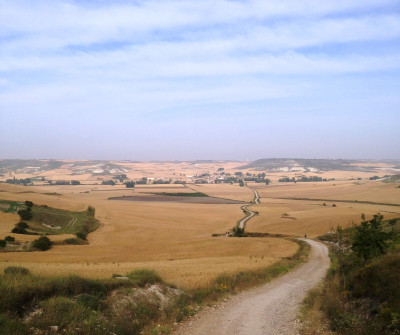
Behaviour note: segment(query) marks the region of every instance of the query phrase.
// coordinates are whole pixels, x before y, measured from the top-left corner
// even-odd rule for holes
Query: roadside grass
[[[39,333],[51,333],[50,327],[57,326],[58,332],[81,334],[146,334],[153,335],[170,334],[174,322],[179,322],[199,311],[204,304],[215,302],[238,291],[264,283],[282,274],[286,273],[306,259],[310,247],[305,242],[295,241],[301,245],[296,254],[280,261],[265,269],[218,276],[207,288],[191,290],[185,292],[171,285],[167,285],[155,271],[148,269],[138,269],[130,272],[124,276],[115,275],[110,279],[86,279],[76,276],[38,276],[30,274],[29,270],[19,267],[8,267],[0,277],[0,333],[9,334],[27,334],[33,330]]]
[[[0,277],[0,334],[26,334],[33,329],[41,333],[47,333],[52,326],[57,326],[59,331],[78,334],[103,334],[107,333],[124,334],[138,334],[149,327],[156,321],[167,318],[167,314],[180,314],[173,310],[180,307],[172,301],[183,293],[177,290],[176,295],[164,293],[170,289],[153,271],[144,269],[134,271],[129,274],[132,279],[122,280],[117,278],[104,280],[85,279],[77,276],[59,277],[44,277],[31,275],[27,269],[14,267],[6,269]],[[168,297],[172,303],[167,306],[161,306]],[[158,291],[150,289],[157,280]],[[162,299],[157,299],[157,292],[162,295]]]
[[[341,230],[340,226],[336,231],[319,237],[319,239],[328,242],[330,251],[331,264],[327,277],[321,285],[315,289],[310,291],[303,303],[300,318],[303,322],[302,335],[320,334],[362,334],[366,335],[385,334],[398,334],[400,330],[400,266],[400,250],[399,237],[395,242],[387,254],[378,257],[374,257],[367,261],[362,261],[351,251],[352,235],[355,227]],[[400,218],[383,221],[383,231],[393,230],[399,236]]]

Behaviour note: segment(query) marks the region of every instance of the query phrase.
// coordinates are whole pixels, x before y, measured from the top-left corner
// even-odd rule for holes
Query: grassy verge
[[[339,226],[336,231],[320,237],[321,240],[328,242],[330,249],[330,254],[332,262],[327,277],[322,286],[310,292],[304,302],[301,314],[303,321],[303,327],[302,334],[362,334],[367,335],[384,334],[400,334],[400,250],[399,237],[400,219],[383,220],[383,231],[394,231],[397,235],[387,253],[367,259],[362,259],[351,249],[355,234],[355,227],[343,230]]]
[[[296,254],[267,268],[249,272],[241,272],[231,275],[221,275],[206,289],[185,292],[165,283],[154,271],[146,269],[136,270],[123,276],[117,274],[107,280],[96,280],[84,279],[77,276],[61,277],[48,277],[34,276],[26,269],[18,267],[8,267],[0,277],[0,334],[49,334],[56,329],[59,333],[76,334],[139,334],[158,335],[170,333],[174,323],[179,322],[197,312],[203,304],[214,302],[235,292],[264,283],[282,274],[286,273],[306,259],[309,248],[308,244],[299,241],[300,247]]]

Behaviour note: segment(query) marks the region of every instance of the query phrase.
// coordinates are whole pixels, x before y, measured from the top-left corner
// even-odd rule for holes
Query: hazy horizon
[[[259,0],[237,1],[220,0],[195,2],[183,0],[115,1],[40,0],[34,2],[22,0],[12,2],[0,0],[0,159],[53,159],[159,161],[228,160],[251,161],[268,157],[278,158],[299,157],[310,159],[400,159],[400,3],[394,0],[336,1],[263,1]]]
[[[253,162],[263,160],[316,160],[349,161],[372,162],[400,162],[400,158],[384,158],[380,159],[350,158],[318,158],[296,157],[268,157],[258,158],[251,160],[229,159],[198,159],[174,160],[170,159],[162,160],[145,160],[123,159],[86,159],[52,158],[8,158],[0,157],[0,160],[27,160],[50,161],[68,161],[109,162],[113,161],[121,163],[125,162],[134,163],[149,163],[178,162],[176,163],[185,162]]]

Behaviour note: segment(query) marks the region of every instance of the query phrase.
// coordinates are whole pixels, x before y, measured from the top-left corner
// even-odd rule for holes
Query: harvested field
[[[204,286],[221,273],[264,267],[276,262],[282,257],[289,257],[297,251],[298,247],[297,243],[275,238],[254,238],[250,239],[224,238],[212,238],[213,233],[224,233],[233,227],[242,216],[241,203],[237,200],[238,204],[226,204],[227,200],[217,204],[139,201],[111,201],[107,198],[117,195],[136,195],[148,198],[154,195],[123,189],[116,191],[110,186],[95,186],[103,192],[91,192],[92,186],[40,186],[28,187],[0,184],[3,199],[19,201],[29,200],[39,205],[46,205],[67,210],[82,211],[90,205],[96,209],[95,216],[101,223],[101,227],[89,235],[89,245],[57,245],[47,252],[15,253],[0,253],[1,267],[16,264],[28,267],[34,272],[58,274],[73,273],[91,277],[108,277],[115,273],[125,273],[135,268],[146,267],[157,269],[164,279],[177,285],[187,287],[197,287]],[[144,192],[171,192],[167,186],[150,187],[146,185],[139,189]],[[11,227],[19,217],[15,215],[4,217],[3,227]],[[11,234],[6,230],[0,236],[13,235],[18,241],[31,240],[32,236]],[[228,185],[235,189],[253,194],[250,190]],[[66,235],[58,235],[51,240],[71,237]],[[208,197],[188,197],[192,199],[211,199]],[[19,193],[28,189],[35,193]],[[63,196],[45,195],[55,192]],[[178,188],[184,192],[188,192],[187,188]],[[165,196],[169,199],[177,197]]]
[[[223,234],[229,230],[243,217],[242,202],[250,202],[255,197],[249,186],[258,190],[262,203],[251,206],[251,210],[260,212],[247,223],[246,231],[253,232],[302,236],[306,233],[311,237],[325,233],[339,225],[344,227],[359,222],[361,213],[365,213],[368,217],[380,211],[387,219],[400,216],[400,207],[381,205],[387,203],[400,204],[400,189],[395,185],[378,182],[341,180],[313,183],[280,183],[273,181],[283,173],[273,173],[271,185],[248,183],[249,187],[241,187],[236,184],[138,185],[132,190],[120,184],[115,186],[101,185],[97,176],[88,177],[87,182],[96,181],[98,185],[47,185],[23,186],[0,184],[1,199],[16,201],[32,201],[36,204],[71,211],[81,212],[92,206],[96,209],[95,216],[100,222],[100,228],[89,234],[89,245],[57,245],[47,252],[17,253],[0,253],[0,267],[17,264],[29,267],[34,273],[53,274],[78,273],[87,277],[105,278],[115,273],[124,274],[134,268],[145,267],[157,269],[165,280],[183,287],[203,287],[220,273],[264,267],[284,257],[294,254],[298,247],[296,243],[277,238],[213,238],[211,234]],[[154,177],[159,173],[169,177],[179,173],[193,174],[216,170],[220,166],[226,170],[239,166],[239,163],[197,165],[186,163],[145,164],[129,163],[132,167],[139,168],[146,173],[136,170],[131,175],[141,177],[151,171]],[[0,238],[11,235],[21,242],[31,240],[36,237],[8,233],[19,219],[16,214],[0,213]],[[176,196],[166,196],[153,193],[187,193],[202,192],[210,197],[189,197],[182,199]],[[334,178],[343,178],[344,172],[329,171],[322,176],[329,174]],[[70,171],[66,168],[56,177],[62,179],[79,179],[66,177]],[[58,241],[72,236],[63,234],[50,237]],[[117,201],[109,201],[110,197],[121,199]],[[58,171],[48,172],[55,175]]]
[[[253,270],[268,266],[276,262],[283,257],[288,257],[295,253],[298,248],[297,244],[289,241],[273,238],[266,238],[258,239],[254,238],[252,243],[248,243],[243,239],[238,239],[225,249],[215,248],[216,244],[225,242],[218,240],[211,244],[198,244],[194,247],[198,249],[208,248],[207,257],[163,260],[157,261],[113,262],[80,262],[68,263],[64,262],[50,263],[33,260],[29,262],[25,262],[10,260],[0,263],[0,271],[9,266],[17,265],[29,268],[33,273],[45,275],[54,274],[66,275],[75,274],[90,278],[109,278],[114,274],[124,274],[138,268],[144,268],[155,269],[166,281],[184,288],[196,288],[205,287],[221,273],[233,273],[238,271]],[[239,252],[236,254],[235,249]]]
[[[257,232],[279,233],[297,236],[302,236],[306,233],[310,237],[318,236],[339,226],[346,227],[359,223],[362,212],[369,217],[379,212],[386,218],[400,217],[400,191],[392,185],[378,182],[333,181],[331,182],[307,183],[278,183],[267,186],[255,185],[261,197],[261,204],[253,206],[252,209],[259,211],[259,215],[252,219],[247,226],[247,230]]]

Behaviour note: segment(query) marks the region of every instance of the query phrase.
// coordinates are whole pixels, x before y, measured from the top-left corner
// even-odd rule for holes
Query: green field
[[[100,223],[94,217],[94,208],[90,207],[86,211],[80,212],[68,211],[49,207],[45,205],[42,206],[34,205],[31,210],[32,218],[28,220],[24,220],[29,226],[26,230],[28,234],[46,234],[50,235],[65,234],[75,234],[79,232],[89,233],[97,229]],[[11,213],[17,213],[17,211],[27,209],[26,205],[22,202],[0,200],[0,211]]]

